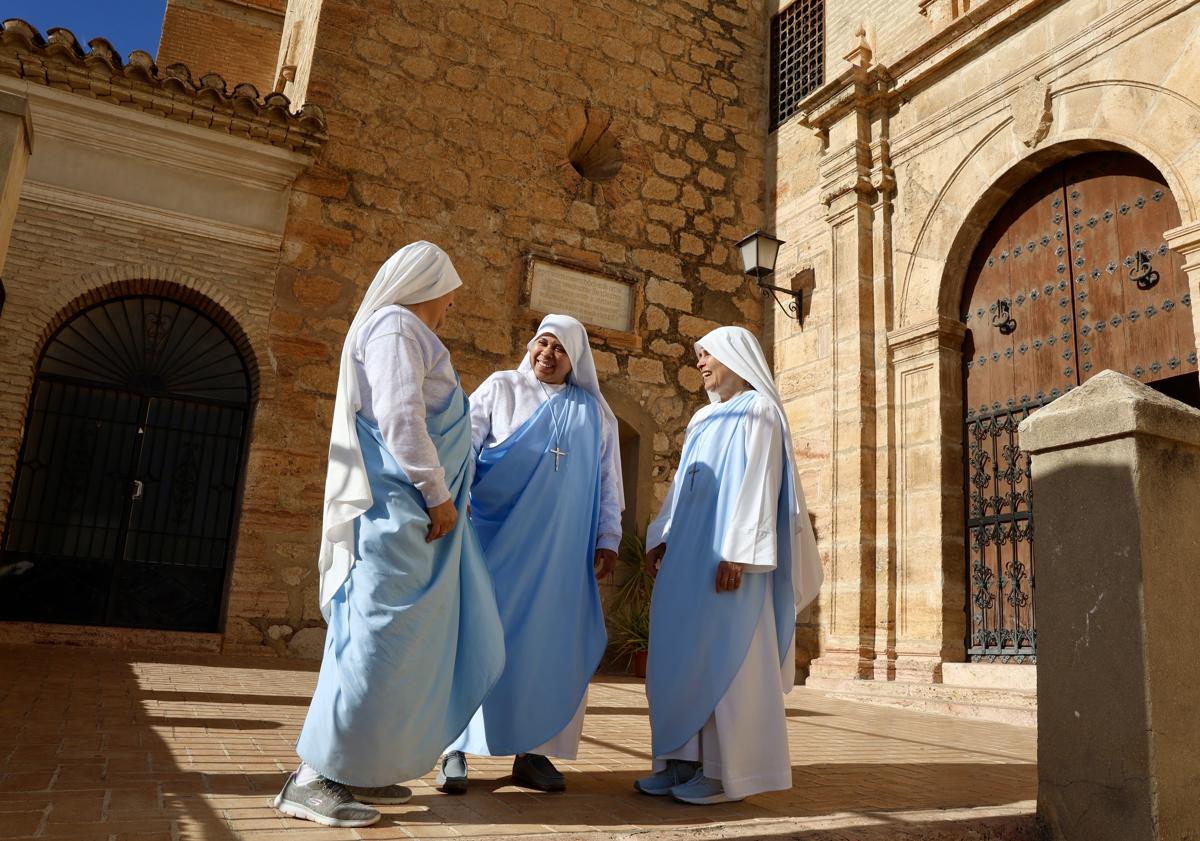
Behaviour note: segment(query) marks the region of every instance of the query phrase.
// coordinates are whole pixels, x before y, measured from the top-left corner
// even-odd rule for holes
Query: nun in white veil
[[[334,826],[361,826],[378,820],[378,812],[361,804],[402,802],[412,793],[396,783],[426,774],[447,742],[461,732],[503,668],[502,630],[479,542],[466,514],[473,470],[468,405],[445,347],[437,336],[460,280],[447,255],[435,245],[419,241],[400,250],[380,268],[351,325],[342,352],[331,439],[319,565],[321,609],[329,625],[318,684],[296,747],[303,764],[289,779],[275,804],[284,813]]]
[[[657,578],[653,594],[647,679],[655,774],[634,784],[640,792],[696,804],[720,803],[792,786],[783,696],[794,683],[795,618],[820,590],[821,567],[791,448],[787,418],[759,344],[749,330],[723,326],[697,341],[698,363],[711,403],[698,411],[689,424],[680,461],[667,498],[647,537],[647,563]]]
[[[465,754],[514,755],[513,776],[519,784],[541,790],[561,790],[567,782],[548,757],[576,759],[583,723],[587,687],[604,651],[606,636],[596,579],[610,571],[621,536],[622,482],[616,419],[600,389],[585,327],[571,316],[550,314],[542,320],[518,369],[494,373],[470,396],[473,438],[477,453],[477,476],[472,491],[472,513],[494,582],[505,635],[507,658],[504,673],[463,735],[449,748],[437,781],[442,791],[459,792],[467,787]]]

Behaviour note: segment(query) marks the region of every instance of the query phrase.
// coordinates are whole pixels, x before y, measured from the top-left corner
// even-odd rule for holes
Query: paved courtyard
[[[631,783],[648,769],[649,731],[643,683],[620,677],[598,678],[592,689],[580,760],[560,765],[569,778],[566,794],[543,794],[514,787],[508,777],[511,760],[473,760],[471,792],[461,798],[439,794],[429,775],[413,784],[414,798],[405,806],[385,807],[382,823],[368,829],[334,830],[279,816],[268,804],[295,761],[293,747],[317,676],[314,665],[271,660],[51,647],[0,646],[0,838],[184,841],[286,838],[304,841],[540,835],[555,840],[621,838],[656,839],[759,838],[810,841],[889,841],[893,839],[1031,839],[1036,782],[1035,730],[1011,726],[958,720],[831,699],[800,687],[787,697],[794,784],[792,790],[714,807],[694,807],[635,794]]]

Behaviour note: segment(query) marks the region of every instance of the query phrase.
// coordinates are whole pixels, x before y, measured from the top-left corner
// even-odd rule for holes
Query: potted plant
[[[631,660],[635,676],[645,677],[649,637],[649,616],[653,580],[645,569],[645,540],[636,534],[627,533],[623,536],[618,552],[619,586],[611,601],[608,617],[608,628],[612,657]]]

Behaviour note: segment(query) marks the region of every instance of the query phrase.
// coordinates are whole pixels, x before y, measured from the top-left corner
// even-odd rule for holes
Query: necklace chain
[[[557,472],[559,459],[567,453],[561,451],[561,432],[558,415],[555,412],[555,408],[552,403],[549,407],[554,431],[554,445],[550,452],[555,453],[555,469]],[[548,403],[552,400],[553,395],[550,394],[543,383],[539,379],[537,381]]]

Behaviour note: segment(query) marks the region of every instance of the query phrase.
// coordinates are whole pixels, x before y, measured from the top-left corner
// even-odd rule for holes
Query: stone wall
[[[860,27],[865,29],[867,41],[878,61],[890,65],[900,59],[929,34],[929,21],[920,13],[921,0],[826,0],[826,80],[832,80],[846,68],[844,57],[857,43],[856,34]]]
[[[908,41],[910,29],[897,18],[897,36],[887,36],[879,20],[873,44],[879,52],[829,69],[839,82],[807,99],[800,113],[770,136],[775,189],[771,206],[777,235],[786,240],[776,276],[787,281],[807,266],[815,269],[816,287],[803,329],[776,319],[776,360],[823,545],[829,573],[818,608],[822,642],[814,673],[822,677],[938,680],[941,662],[963,659],[964,611],[961,324],[957,312],[968,261],[981,231],[1007,198],[1030,176],[1059,160],[1095,149],[1125,149],[1141,154],[1162,171],[1179,204],[1184,224],[1166,237],[1187,258],[1192,298],[1200,293],[1200,235],[1194,191],[1200,180],[1200,158],[1193,140],[1200,116],[1189,94],[1200,58],[1188,35],[1200,22],[1200,8],[1193,0],[1117,2],[1102,0],[1014,0],[976,5],[968,18],[928,20],[924,37]],[[829,54],[840,53],[830,19]]]
[[[640,447],[653,450],[637,493],[643,525],[659,501],[678,455],[686,420],[704,401],[690,343],[718,324],[761,325],[762,303],[740,271],[733,244],[763,222],[765,108],[763,46],[767,22],[760,6],[727,0],[645,3],[620,0],[373,2],[296,0],[290,7],[287,25],[316,36],[300,38],[296,82],[287,89],[327,109],[331,138],[316,166],[295,184],[269,338],[279,373],[278,394],[259,403],[255,446],[259,455],[248,476],[240,558],[230,603],[227,647],[289,646],[306,653],[319,637],[314,563],[336,361],[350,317],[378,265],[402,244],[426,238],[448,249],[465,283],[444,335],[468,390],[493,370],[516,366],[540,315],[528,308],[527,258],[530,253],[635,283],[634,331],[591,331],[601,381],[617,413],[641,432]]]
[[[274,86],[277,54],[280,46],[285,0],[168,0],[156,61],[163,66],[178,62],[189,65],[197,79],[210,71],[222,75],[230,87],[243,83],[253,84],[262,95],[270,92]]]

